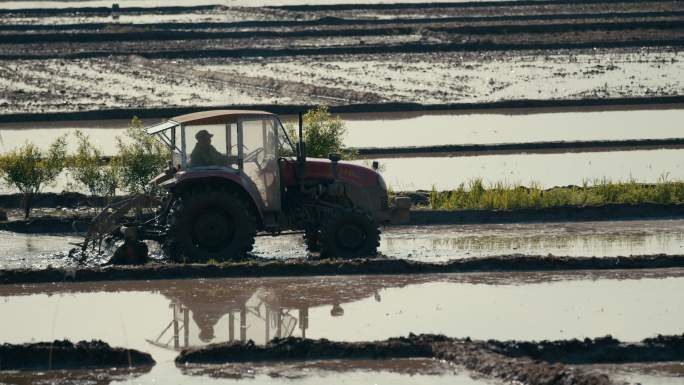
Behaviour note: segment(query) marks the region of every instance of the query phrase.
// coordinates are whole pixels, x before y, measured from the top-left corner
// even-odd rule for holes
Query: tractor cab
[[[277,116],[263,111],[219,110],[194,113],[180,116],[147,128],[147,133],[155,136],[169,147],[172,155],[170,161],[174,171],[175,181],[167,177],[165,182],[167,186],[179,181],[213,176],[217,178],[235,176],[234,180],[241,184],[245,184],[251,195],[258,195],[258,211],[280,211],[280,179],[278,161],[278,133],[282,126]]]

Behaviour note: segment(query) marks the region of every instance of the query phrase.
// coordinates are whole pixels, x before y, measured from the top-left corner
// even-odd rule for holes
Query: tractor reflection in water
[[[179,350],[211,343],[239,341],[244,342],[251,340],[261,345],[273,339],[293,336],[306,337],[309,326],[309,309],[330,306],[330,317],[340,317],[344,315],[343,303],[349,303],[373,296],[378,303],[382,300],[379,291],[383,289],[383,284],[362,286],[359,290],[345,291],[346,282],[317,288],[316,294],[302,296],[302,285],[288,281],[282,281],[259,285],[246,284],[229,287],[211,284],[198,290],[196,285],[192,288],[176,287],[172,290],[162,290],[162,294],[170,299],[171,320],[156,338],[146,340],[151,344],[168,349]]]

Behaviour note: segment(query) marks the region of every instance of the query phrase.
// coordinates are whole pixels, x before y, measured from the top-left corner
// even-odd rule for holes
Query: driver
[[[200,130],[195,135],[197,142],[190,156],[190,167],[213,166],[213,165],[222,166],[227,166],[229,163],[228,157],[220,153],[211,143],[211,138],[214,136],[206,130]]]

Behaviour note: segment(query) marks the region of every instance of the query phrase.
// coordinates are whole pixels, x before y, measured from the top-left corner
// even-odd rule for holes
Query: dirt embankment
[[[119,266],[68,268],[50,268],[42,270],[26,269],[0,270],[0,284],[48,283],[53,282],[78,282],[204,278],[313,276],[332,275],[382,275],[480,272],[519,272],[635,269],[684,268],[684,255],[652,255],[621,257],[570,257],[509,255],[504,256],[477,258],[465,258],[442,263],[433,263],[391,259],[327,260],[308,260],[266,261],[250,260],[242,262],[231,262],[218,265],[194,264],[151,264],[140,266]]]
[[[156,363],[150,355],[136,350],[110,347],[107,343],[98,340],[88,341],[81,341],[75,344],[67,340],[57,341],[51,342],[28,343],[19,345],[13,344],[0,344],[0,370],[40,370],[105,367],[109,368],[114,367],[151,366]]]
[[[609,363],[672,361],[684,359],[684,336],[662,336],[646,339],[638,343],[623,343],[609,336],[596,339],[533,342],[521,341],[475,341],[468,339],[454,339],[439,335],[409,335],[409,337],[392,338],[384,341],[350,343],[295,338],[276,339],[264,346],[256,346],[251,341],[246,343],[235,342],[210,345],[205,347],[185,350],[176,358],[176,365],[203,363],[219,363],[255,361],[311,360],[330,359],[380,359],[414,357],[432,357],[449,360],[477,372],[510,381],[532,384],[612,384],[611,380],[604,375],[566,366],[565,363]]]
[[[593,152],[627,150],[662,149],[676,149],[684,147],[684,138],[668,138],[666,139],[639,139],[617,140],[571,141],[563,141],[516,143],[478,144],[456,144],[425,146],[379,147],[364,147],[350,148],[359,158],[368,159],[380,157],[385,158],[405,157],[409,156],[413,157],[418,156],[424,157],[433,156],[437,157],[446,156],[470,156],[499,154],[564,153]]]
[[[408,225],[484,224],[495,223],[516,223],[620,220],[684,218],[684,204],[668,204],[642,203],[640,204],[607,204],[592,206],[563,206],[535,209],[488,210],[482,209],[446,210],[412,209]],[[24,220],[21,208],[21,198],[19,194],[0,195],[0,207],[6,210],[11,220],[0,221],[0,230],[31,234],[57,234],[86,232],[94,217],[108,201],[102,197],[91,198],[79,193],[47,193],[36,196],[32,219]],[[398,194],[410,197],[414,206],[425,206],[429,204],[429,192],[425,191],[398,192]],[[114,201],[125,199],[125,196],[114,197]]]
[[[509,357],[529,357],[536,360],[541,360],[553,363],[560,362],[567,364],[614,363],[677,361],[684,359],[684,334],[680,336],[659,336],[645,339],[639,343],[623,343],[609,336],[593,339],[557,341],[528,342],[524,341],[500,341],[492,340],[485,343],[486,348]]]
[[[655,109],[668,109],[681,108],[684,103],[684,95],[669,96],[568,99],[552,99],[548,100],[534,99],[503,100],[494,102],[429,104],[392,102],[388,103],[367,103],[330,106],[329,111],[334,114],[351,113],[408,112],[427,112],[450,111],[465,113],[500,113],[515,114],[557,112],[582,112],[612,110]],[[254,109],[265,110],[280,115],[294,115],[317,106],[310,104],[240,104],[238,105],[218,105],[194,107],[125,108],[117,108],[94,110],[39,113],[22,113],[0,114],[0,123],[67,121],[88,120],[103,120],[130,119],[135,116],[141,119],[168,119],[169,117],[211,109]]]

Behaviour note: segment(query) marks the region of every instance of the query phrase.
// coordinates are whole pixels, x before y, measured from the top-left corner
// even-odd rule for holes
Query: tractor
[[[142,212],[140,208],[154,205],[153,197],[139,196],[117,202],[108,207],[93,220],[85,240],[81,245],[82,250],[101,248],[102,244],[125,239],[158,241],[166,257],[175,262],[205,262],[211,259],[218,261],[242,258],[252,250],[257,233],[276,236],[284,232],[303,232],[307,250],[325,258],[350,258],[374,256],[379,245],[380,225],[390,222],[406,221],[410,204],[407,198],[397,198],[390,204],[386,185],[374,162],[373,169],[340,161],[340,154],[330,154],[328,159],[307,158],[306,146],[302,138],[302,115],[299,114],[299,139],[294,144],[277,115],[263,111],[239,110],[213,110],[182,115],[146,128],[147,134],[155,136],[167,146],[171,154],[168,169],[150,182],[165,192],[151,214],[131,216],[130,211]]]

